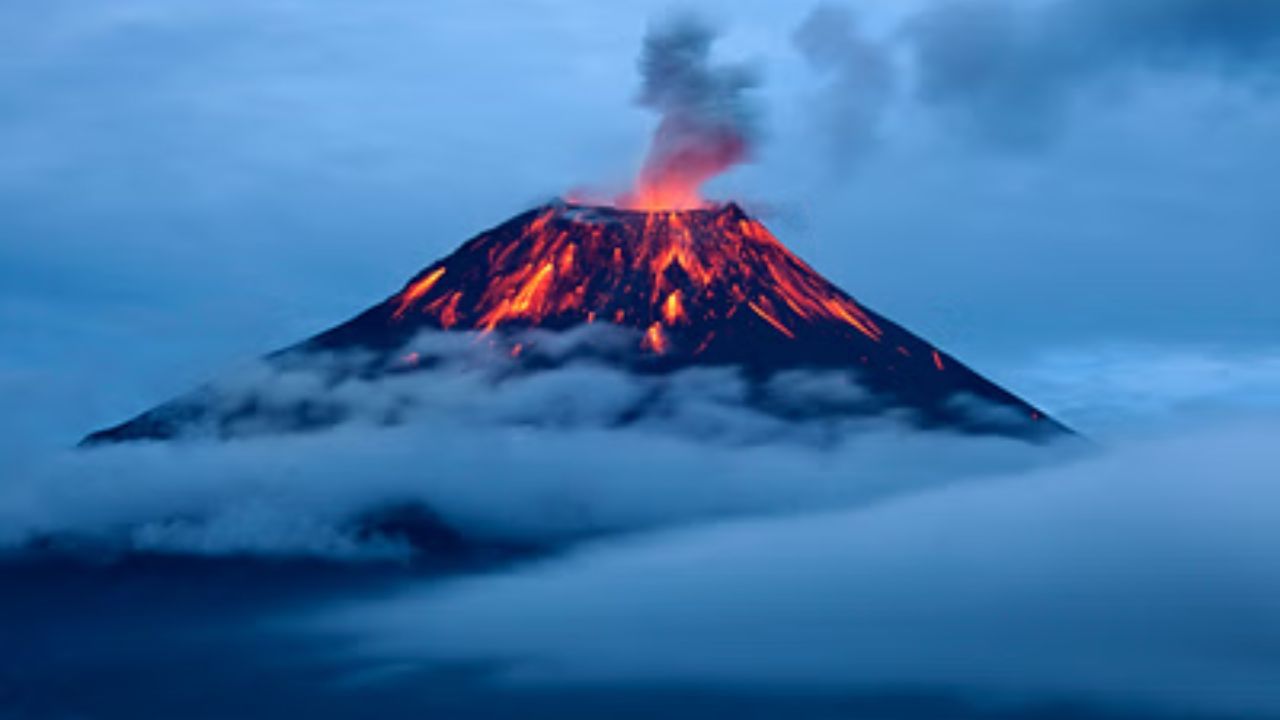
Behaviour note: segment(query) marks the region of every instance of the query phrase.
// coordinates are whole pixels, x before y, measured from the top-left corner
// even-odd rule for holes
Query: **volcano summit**
[[[742,400],[750,409],[794,422],[891,415],[923,428],[1043,439],[1066,429],[1029,404],[970,370],[958,360],[855,301],[795,256],[759,222],[733,203],[688,210],[635,210],[557,202],[525,212],[469,240],[455,252],[422,270],[399,292],[344,323],[267,358],[268,365],[284,369],[305,367],[310,357],[358,356],[339,371],[326,364],[324,388],[334,388],[352,375],[367,381],[413,373],[434,373],[448,383],[444,359],[413,344],[425,334],[472,337],[472,344],[501,355],[508,368],[494,382],[556,369],[570,362],[586,362],[657,382],[698,366],[726,369],[738,375],[748,389]],[[294,430],[337,424],[345,411],[320,394],[281,405],[268,402],[269,389],[229,399],[211,385],[87,437],[85,443],[175,438],[197,428],[218,437],[236,437],[246,427]],[[841,377],[864,392],[856,398],[809,396],[800,403],[773,381],[789,372]],[[623,340],[604,345],[584,341],[591,329],[609,328]],[[646,403],[639,403],[609,421],[622,425],[646,414]]]

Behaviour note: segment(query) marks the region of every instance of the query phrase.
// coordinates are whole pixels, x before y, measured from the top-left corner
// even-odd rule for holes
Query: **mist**
[[[1267,549],[1280,541],[1275,515],[1280,457],[1273,440],[1280,426],[1272,415],[1151,437],[1080,461],[976,482],[950,484],[868,506],[774,519],[725,522],[590,545],[552,563],[489,577],[467,579],[327,611],[315,621],[316,631],[354,637],[353,653],[368,663],[486,662],[493,670],[489,680],[502,687],[703,685],[812,693],[872,693],[890,688],[936,689],[982,698],[988,708],[1017,707],[1070,699],[1135,714],[1164,712],[1268,716],[1280,711],[1274,671],[1280,656],[1280,567]]]
[[[399,535],[369,531],[370,520],[397,508],[419,508],[464,544],[551,549],[603,534],[632,532],[717,517],[859,504],[976,474],[1016,469],[1089,451],[1085,444],[1068,437],[1056,448],[1013,439],[917,431],[905,415],[793,423],[743,406],[744,384],[731,371],[693,370],[667,378],[646,378],[587,364],[494,383],[498,355],[480,351],[468,337],[425,338],[415,347],[458,348],[476,366],[443,368],[376,381],[351,380],[334,386],[321,375],[343,362],[332,357],[287,370],[251,364],[201,391],[235,409],[251,398],[258,413],[236,428],[232,440],[200,426],[171,441],[98,445],[88,449],[16,452],[0,492],[0,546],[19,551],[36,544],[103,546],[123,552],[137,551],[216,556],[314,557],[341,560],[410,561],[419,550]],[[839,401],[832,393],[863,394],[847,377],[794,371],[775,380],[794,402]],[[304,431],[270,424],[273,408],[291,408],[300,401],[331,406],[346,421],[334,427]],[[642,398],[657,413],[624,426],[616,422]]]

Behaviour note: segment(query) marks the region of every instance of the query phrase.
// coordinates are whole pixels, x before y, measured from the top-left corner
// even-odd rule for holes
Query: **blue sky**
[[[636,57],[647,23],[670,10],[669,3],[412,2],[117,0],[106,3],[7,3],[0,12],[0,305],[0,371],[13,404],[56,407],[55,417],[14,421],[68,438],[178,392],[232,364],[329,326],[390,293],[422,266],[514,212],[573,187],[624,188],[640,163],[655,118],[636,105]],[[762,139],[753,162],[715,182],[711,195],[739,199],[758,212],[783,240],[858,298],[1025,393],[1049,389],[1033,380],[1061,357],[1184,356],[1248,369],[1275,356],[1280,314],[1276,140],[1280,140],[1279,19],[1268,3],[1143,0],[1114,12],[1095,0],[978,4],[1003,19],[978,34],[935,2],[847,4],[855,39],[894,68],[887,96],[857,95],[862,65],[811,67],[792,40],[814,7],[796,3],[718,2],[688,4],[722,28],[718,56],[753,63],[761,74]],[[833,145],[832,127],[859,135]]]

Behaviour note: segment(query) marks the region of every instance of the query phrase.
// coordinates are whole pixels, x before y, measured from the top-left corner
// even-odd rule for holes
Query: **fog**
[[[637,376],[589,364],[495,381],[511,363],[504,353],[484,352],[471,338],[430,337],[417,342],[439,354],[446,344],[469,364],[370,380],[326,383],[321,373],[353,361],[331,358],[285,369],[252,363],[208,386],[209,401],[235,407],[251,395],[262,413],[304,400],[333,405],[346,421],[334,428],[289,433],[257,416],[239,422],[237,439],[227,442],[200,426],[172,442],[137,442],[80,449],[16,451],[0,493],[0,544],[15,549],[49,541],[89,543],[120,549],[217,555],[257,555],[407,561],[415,552],[399,538],[369,532],[367,519],[394,508],[421,507],[454,532],[476,542],[551,548],[597,534],[635,531],[720,516],[851,505],[977,474],[1011,470],[1089,451],[1084,442],[1068,437],[1056,448],[1011,439],[917,432],[906,415],[790,422],[748,408],[743,382],[730,370],[691,370],[664,378]],[[779,375],[772,384],[794,402],[835,401],[864,392],[846,377],[797,371]],[[654,409],[649,417],[623,426],[616,421],[641,398]]]
[[[1273,416],[1154,437],[1075,462],[978,482],[957,483],[859,508],[765,520],[725,522],[591,545],[553,563],[416,590],[327,612],[315,624],[325,632],[353,635],[356,655],[369,662],[490,661],[499,686],[696,685],[784,688],[813,692],[894,687],[943,688],[999,704],[1074,697],[1137,712],[1280,713],[1275,671],[1280,659],[1280,564],[1271,550],[1280,540],[1276,515],[1280,454],[1274,443],[1280,420]]]
[[[1275,477],[1280,476],[1271,356],[1135,350],[1057,355],[1009,372],[1068,419],[1109,418],[1109,429],[1092,440],[1050,445],[918,431],[898,418],[792,427],[739,405],[742,384],[730,373],[704,371],[667,378],[667,411],[652,421],[613,427],[608,420],[657,382],[587,365],[491,384],[503,368],[475,361],[475,340],[453,337],[467,362],[456,367],[328,388],[351,412],[345,423],[320,431],[281,434],[262,427],[228,442],[207,435],[75,450],[12,443],[0,492],[0,542],[12,591],[0,603],[14,655],[0,656],[0,690],[36,715],[102,710],[101,717],[132,717],[148,708],[206,718],[306,711],[318,717],[345,717],[366,710],[487,717],[701,716],[1058,717],[1266,717],[1280,711],[1272,677],[1280,652]],[[286,403],[317,390],[308,374],[253,363],[215,382],[224,393],[275,390],[270,402]],[[448,536],[435,544],[375,520],[405,506],[419,509]],[[824,374],[793,373],[781,380],[788,393],[859,394]],[[78,695],[61,692],[58,678],[77,678]]]

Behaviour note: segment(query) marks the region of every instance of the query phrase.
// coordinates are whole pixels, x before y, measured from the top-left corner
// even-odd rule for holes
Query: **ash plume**
[[[639,65],[643,81],[637,99],[638,104],[659,114],[660,120],[632,197],[623,200],[630,205],[670,207],[698,207],[698,190],[704,182],[750,157],[755,138],[758,113],[749,92],[759,84],[758,72],[747,64],[714,64],[710,55],[718,33],[703,18],[684,14],[652,26],[645,39]]]
[[[882,116],[892,100],[898,84],[898,72],[886,46],[865,36],[854,13],[843,6],[825,3],[815,7],[793,34],[792,42],[810,67],[824,78],[824,87],[815,102],[818,110],[817,128],[825,139],[824,154],[839,167],[844,167],[864,154],[876,141]]]
[[[1280,3],[1247,0],[1050,0],[1038,4],[1005,0],[952,0],[926,4],[878,36],[866,31],[846,8],[825,4],[817,6],[794,32],[794,45],[811,67],[830,79],[818,108],[836,158],[847,157],[874,140],[884,107],[896,101],[914,101],[919,109],[983,142],[1008,149],[1036,149],[1058,138],[1076,112],[1100,109],[1103,92],[1111,105],[1124,100],[1136,77],[1162,77],[1169,80],[1206,79],[1237,87],[1274,93],[1280,73]],[[898,89],[897,77],[912,77],[911,87]]]
[[[1274,78],[1280,67],[1280,4],[1245,0],[1133,0],[1120,3],[1101,0],[1058,0],[1039,7],[985,0],[967,0],[933,6],[909,23],[905,30],[920,74],[919,99],[929,106],[949,113],[988,140],[1008,145],[1038,145],[1055,137],[1074,107],[1085,102],[1088,91],[1144,73],[1169,73],[1207,76],[1248,86],[1260,78]]]

